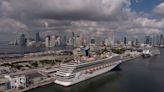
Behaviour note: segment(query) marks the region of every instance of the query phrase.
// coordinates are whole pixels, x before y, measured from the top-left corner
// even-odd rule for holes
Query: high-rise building
[[[108,45],[112,46],[113,44],[112,37],[110,35],[108,38],[108,43],[109,41]]]
[[[133,43],[132,41],[128,41],[127,43],[130,47],[131,45],[132,47]]]
[[[56,45],[59,46],[61,45],[61,37],[60,36],[56,36]]]
[[[154,38],[150,37],[150,45],[153,45],[153,39]]]
[[[50,47],[50,36],[47,36],[45,39],[45,47]]]
[[[110,41],[110,45],[113,46],[114,46],[115,42],[115,36],[114,31],[111,31],[109,35]]]
[[[152,45],[155,46],[156,44],[156,38],[154,34],[152,40]]]
[[[51,39],[50,43],[51,47],[55,47],[56,43],[56,38],[53,34],[53,36],[51,36]]]
[[[135,46],[134,41],[131,41],[131,46]]]
[[[108,46],[110,44],[109,39],[105,39],[104,41],[104,45]]]
[[[160,36],[158,34],[156,37],[156,45],[159,46],[160,44]]]
[[[96,42],[94,38],[93,38],[90,39],[90,44],[94,44],[95,46]]]
[[[84,39],[82,34],[81,34],[77,36],[77,42],[78,48],[80,46],[84,46]]]
[[[64,34],[63,38],[63,42],[62,40],[63,44],[61,45],[66,46],[67,44],[67,38]]]
[[[76,42],[75,38],[76,40],[75,34],[76,33],[72,32],[72,43],[73,47],[74,47],[76,43],[75,40]]]
[[[149,36],[145,36],[145,44],[147,44],[151,45],[151,37]]]
[[[35,41],[36,41],[37,44],[40,40],[40,35],[38,31],[35,35],[36,35]]]
[[[19,39],[19,44],[21,47],[25,47],[26,46],[27,40],[24,34],[21,34],[20,38]]]
[[[145,36],[144,42],[145,44],[149,44],[149,36]]]
[[[72,38],[70,38],[72,37],[68,38],[67,43],[67,45],[72,46]]]
[[[78,34],[75,38],[75,45],[74,43],[75,47],[78,47],[80,43],[79,42],[79,38]]]
[[[139,44],[138,39],[136,37],[135,44],[137,47]]]
[[[61,35],[59,40],[59,37],[58,39],[58,43],[60,43],[60,46],[66,46],[67,44],[67,39],[66,35]]]
[[[128,38],[124,37],[124,42],[125,46],[127,43],[127,39]]]
[[[164,45],[164,37],[162,33],[160,36],[160,45]]]

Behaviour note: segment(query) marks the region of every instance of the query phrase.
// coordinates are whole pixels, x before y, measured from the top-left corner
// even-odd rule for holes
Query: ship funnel
[[[81,51],[84,56],[89,56],[89,52],[90,48],[85,47],[80,49],[82,50]]]

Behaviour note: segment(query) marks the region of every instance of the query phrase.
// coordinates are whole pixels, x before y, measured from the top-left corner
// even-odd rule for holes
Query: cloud
[[[139,3],[143,1],[144,0],[135,0],[136,3]]]
[[[19,34],[19,33],[28,31],[28,27],[24,24],[19,21],[9,18],[5,17],[1,17],[0,20],[0,32],[10,33]]]
[[[162,3],[161,3],[154,8],[153,11],[154,13],[160,16],[164,17],[164,2]]]
[[[4,12],[3,14],[7,15],[11,17],[27,18],[43,18],[50,19],[69,20],[111,20],[114,18],[123,17],[119,15],[125,12],[124,11],[128,10],[130,5],[130,0],[8,0],[2,2],[2,8]]]
[[[124,33],[126,35],[134,36],[134,37],[143,35],[156,34],[162,33],[162,30],[164,30],[164,18],[157,19],[153,18],[148,18],[147,16],[143,16],[144,14],[145,13],[141,14],[139,12],[135,12],[131,10],[130,6],[131,4],[130,0],[0,0],[0,31],[18,33],[30,30],[31,31],[38,31],[36,30],[45,31],[58,31],[56,32],[62,31],[69,32],[73,31],[85,33],[90,34],[97,32],[101,34],[101,32],[106,31],[113,31],[117,32],[121,34],[120,36],[124,36],[120,33]],[[162,3],[155,7],[153,11],[157,14],[158,14],[162,15],[163,9],[163,5]],[[143,1],[141,0],[136,0],[139,1]]]

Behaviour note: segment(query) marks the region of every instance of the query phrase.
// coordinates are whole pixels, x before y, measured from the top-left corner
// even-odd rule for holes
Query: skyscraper
[[[58,39],[58,41],[60,44],[60,46],[66,46],[67,42],[67,38],[66,35],[60,35],[60,39]]]
[[[154,34],[152,40],[152,45],[155,46],[156,44],[156,38]]]
[[[53,34],[53,36],[51,36],[51,43],[50,41],[51,47],[54,47],[56,44],[56,38]]]
[[[127,43],[127,39],[128,38],[124,37],[124,42],[125,46]]]
[[[83,34],[80,34],[79,37],[79,46],[84,46],[84,41]]]
[[[160,36],[160,45],[164,45],[164,37],[162,33]]]
[[[94,38],[91,39],[91,44],[95,44],[96,42]]]
[[[138,46],[138,42],[139,43],[137,38],[136,37],[135,44],[137,46]]]
[[[56,36],[56,45],[59,46],[61,45],[61,37],[60,36]]]
[[[75,41],[76,37],[75,39],[75,34],[76,33],[72,32],[72,43],[73,47],[74,47],[76,43],[75,44],[76,39]]]
[[[37,44],[40,40],[40,35],[38,31],[35,35],[36,36],[35,40]]]
[[[21,47],[25,47],[26,46],[27,40],[24,34],[21,34],[20,38],[19,39],[19,44]]]
[[[160,46],[158,45],[160,45],[160,36],[158,34],[156,37],[156,45]]]
[[[50,47],[50,36],[47,36],[45,39],[45,47]]]
[[[80,35],[77,35],[75,40],[76,40],[75,44],[76,42],[76,47],[80,47],[82,44],[81,45],[81,40]]]
[[[151,45],[152,41],[151,37],[149,36],[145,36],[145,44],[147,44]]]

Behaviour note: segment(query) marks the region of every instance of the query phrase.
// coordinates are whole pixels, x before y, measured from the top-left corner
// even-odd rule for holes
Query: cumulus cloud
[[[8,0],[2,2],[2,8],[4,9],[4,13],[5,15],[9,15],[13,17],[25,18],[29,17],[30,18],[42,18],[55,19],[74,20],[109,20],[114,18],[121,17],[123,17],[119,15],[125,12],[122,11],[126,11],[130,5],[130,0]]]
[[[38,30],[43,31],[47,30],[50,31],[64,31],[69,32],[73,31],[87,33],[87,34],[91,33],[96,32],[100,34],[104,31],[114,31],[119,33],[123,32],[124,33],[132,36],[136,35],[140,36],[146,34],[156,34],[161,33],[164,28],[164,20],[163,18],[157,19],[150,18],[141,15],[137,12],[132,11],[130,7],[131,3],[130,0],[0,0],[0,31],[10,32],[14,32],[14,33],[18,32],[27,31],[29,30],[34,31]],[[162,3],[155,7],[153,11],[158,14],[162,15],[163,9],[163,3]],[[135,0],[138,1],[143,1],[141,0]]]
[[[157,13],[156,14],[164,17],[164,2],[162,3],[161,3],[155,7],[153,11],[155,12],[153,13]]]
[[[24,24],[19,21],[9,18],[5,17],[1,17],[3,18],[0,18],[0,32],[5,32],[18,34],[19,32],[23,32],[28,31],[28,27]]]

